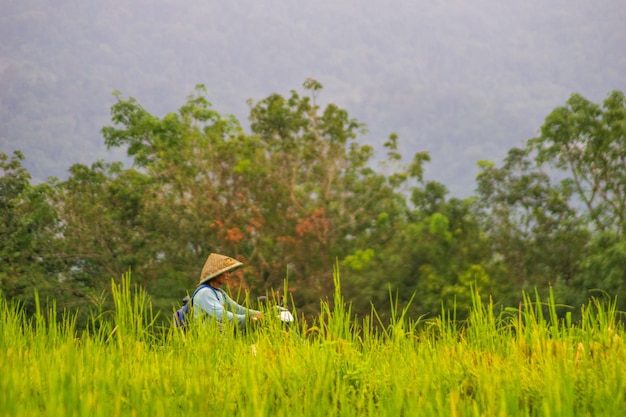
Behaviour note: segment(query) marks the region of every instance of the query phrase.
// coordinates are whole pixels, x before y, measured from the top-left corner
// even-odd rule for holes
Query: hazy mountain
[[[149,111],[158,115],[177,110],[198,83],[206,84],[213,106],[222,113],[232,113],[247,127],[247,98],[259,100],[273,92],[288,94],[310,76],[325,85],[320,101],[336,103],[369,127],[370,133],[361,140],[374,145],[382,158],[382,143],[392,130],[398,133],[407,160],[417,151],[428,150],[433,158],[427,169],[428,178],[444,182],[456,197],[472,195],[478,159],[500,160],[510,148],[533,136],[548,113],[576,91],[599,103],[612,89],[626,91],[626,3],[622,0],[495,1],[491,0],[320,0],[302,3],[291,0],[239,1],[107,0],[92,3],[81,0],[0,0],[0,152],[24,151],[25,164],[37,181],[52,175],[64,178],[72,163],[124,159],[124,151],[107,152],[99,131],[108,122],[113,90],[135,98]]]

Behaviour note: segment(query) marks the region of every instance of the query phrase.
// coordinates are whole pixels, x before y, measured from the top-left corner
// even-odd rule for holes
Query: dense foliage
[[[126,149],[134,166],[101,162],[72,165],[68,180],[32,185],[20,152],[0,157],[0,197],[3,239],[0,248],[0,288],[7,297],[22,300],[28,312],[34,310],[33,287],[37,287],[44,298],[56,299],[60,308],[83,307],[79,324],[84,325],[88,308],[110,305],[109,283],[130,269],[166,319],[173,306],[195,285],[206,256],[213,251],[234,256],[246,264],[244,279],[233,284],[233,291],[255,295],[286,289],[304,314],[317,314],[320,300],[332,294],[332,267],[337,264],[342,272],[346,294],[356,314],[366,315],[373,303],[383,319],[389,318],[391,301],[405,305],[412,299],[410,315],[437,315],[442,308],[455,309],[460,319],[468,313],[473,287],[500,308],[518,305],[522,290],[546,292],[552,287],[562,314],[583,304],[596,290],[619,296],[624,290],[626,251],[623,241],[626,207],[625,169],[626,103],[622,92],[612,92],[600,106],[577,95],[548,115],[538,137],[528,141],[524,149],[512,149],[501,167],[483,160],[478,180],[478,196],[462,199],[451,197],[443,184],[424,180],[423,170],[430,157],[425,151],[416,153],[409,164],[402,163],[398,136],[392,133],[385,144],[387,157],[378,171],[374,168],[372,147],[358,142],[366,127],[335,104],[318,105],[322,84],[309,78],[304,84],[304,93],[274,94],[250,105],[250,132],[246,132],[235,117],[220,115],[210,104],[201,85],[178,111],[157,118],[132,99],[117,93],[110,124],[101,130],[108,147]]]

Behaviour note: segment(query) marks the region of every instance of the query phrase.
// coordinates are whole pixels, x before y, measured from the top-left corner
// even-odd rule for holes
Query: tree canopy
[[[476,196],[464,199],[451,197],[443,184],[423,178],[424,166],[431,159],[427,152],[418,152],[405,165],[396,133],[391,133],[385,144],[387,155],[376,170],[373,149],[360,141],[366,127],[335,104],[319,105],[322,84],[307,78],[301,91],[292,90],[287,97],[276,93],[258,101],[250,100],[250,128],[247,133],[236,118],[219,114],[207,98],[205,86],[199,85],[178,110],[160,117],[150,114],[133,98],[116,92],[116,103],[111,108],[111,124],[101,128],[107,146],[125,148],[134,166],[99,161],[71,166],[68,180],[52,179],[33,186],[19,150],[12,158],[0,153],[0,202],[3,217],[0,274],[2,293],[32,308],[34,287],[64,308],[100,308],[111,281],[131,269],[136,282],[147,290],[157,308],[167,312],[197,283],[202,265],[209,253],[216,252],[235,257],[246,265],[242,279],[231,286],[234,296],[260,295],[286,289],[302,313],[315,314],[321,300],[333,294],[333,268],[340,268],[344,291],[356,314],[367,314],[374,305],[382,321],[392,313],[392,303],[410,304],[410,314],[431,316],[453,308],[461,319],[473,301],[475,290],[501,307],[515,306],[524,291],[554,291],[560,304],[578,306],[599,291],[615,296],[624,293],[626,249],[622,241],[624,231],[626,106],[623,92],[612,91],[600,106],[576,94],[547,116],[538,136],[527,141],[524,148],[512,148],[501,166],[481,160]]]

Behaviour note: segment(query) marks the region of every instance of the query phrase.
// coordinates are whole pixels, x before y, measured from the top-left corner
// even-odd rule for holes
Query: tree
[[[601,106],[593,103],[578,94],[573,94],[564,106],[554,109],[547,117],[539,136],[529,141],[528,149],[536,152],[535,160],[539,165],[546,164],[551,167],[567,171],[573,187],[595,229],[599,231],[616,231],[620,237],[626,232],[626,98],[622,92],[612,91]]]
[[[355,256],[394,233],[388,227],[396,216],[403,216],[404,198],[398,192],[407,176],[387,177],[374,171],[369,164],[373,152],[372,148],[357,142],[358,135],[364,132],[364,126],[350,117],[346,111],[330,103],[322,110],[315,100],[323,86],[310,78],[303,84],[310,96],[301,96],[293,90],[288,98],[275,94],[255,104],[251,110],[251,128],[263,146],[265,162],[263,173],[267,187],[262,191],[271,193],[270,199],[259,196],[255,199],[265,202],[261,205],[271,235],[276,237],[276,244],[269,256],[280,259],[291,267],[290,275],[300,287],[314,289],[309,297],[311,303],[315,303],[320,294],[330,294],[332,283],[332,269],[335,261]],[[397,136],[391,135],[388,146],[396,147]]]
[[[355,300],[355,312],[367,313],[372,302],[377,308],[382,319],[387,319],[390,311],[386,306],[390,301],[390,296],[402,306],[411,301],[410,312],[413,316],[437,314],[441,310],[442,304],[449,308],[456,307],[459,318],[466,314],[472,302],[472,288],[479,289],[485,298],[492,294],[494,289],[488,268],[490,256],[489,246],[476,218],[476,205],[473,199],[460,200],[455,198],[447,199],[447,188],[440,183],[423,180],[421,165],[429,159],[426,153],[418,153],[411,164],[389,179],[407,176],[414,181],[414,185],[403,192],[411,196],[409,205],[404,201],[399,214],[391,222],[381,221],[389,229],[388,239],[376,241],[365,251],[359,251],[352,256],[345,258],[343,263],[350,271],[350,280],[346,287]],[[390,142],[390,157],[399,158]]]
[[[626,230],[626,99],[623,92],[611,91],[601,105],[591,102],[579,94],[572,94],[565,106],[558,107],[549,114],[541,128],[539,136],[529,141],[527,149],[534,153],[537,166],[546,166],[567,172],[567,178],[561,182],[568,185],[577,199],[573,204],[588,222],[593,237],[584,248],[572,286],[578,291],[582,290],[586,292],[599,289],[615,296],[625,290],[626,276],[623,270],[624,252],[623,240]]]
[[[62,231],[63,237],[58,255],[68,266],[63,277],[76,287],[93,291],[109,290],[111,279],[117,279],[131,268],[138,283],[148,284],[151,278],[147,272],[157,257],[157,248],[145,244],[148,238],[144,225],[146,221],[145,202],[150,186],[149,178],[134,170],[125,170],[121,163],[105,163],[99,160],[90,167],[80,164],[74,164],[70,169],[70,177],[55,188],[54,199],[63,227]]]
[[[118,101],[112,108],[114,126],[106,126],[102,130],[107,146],[112,147],[125,145],[138,170],[144,173],[152,186],[150,193],[144,195],[145,213],[144,232],[153,239],[149,242],[158,257],[156,279],[165,282],[174,278],[190,286],[197,280],[204,260],[209,252],[227,253],[247,262],[256,245],[262,221],[249,192],[250,187],[258,185],[258,180],[251,169],[257,165],[261,166],[259,142],[243,134],[238,121],[231,117],[223,117],[211,109],[211,103],[204,97],[205,87],[198,85],[196,91],[176,113],[169,113],[161,119],[149,114],[133,98],[125,99],[118,93]],[[254,269],[249,269],[251,276],[255,275]]]
[[[547,174],[537,167],[528,156],[529,150],[511,149],[502,168],[496,168],[492,163],[480,162],[481,171],[477,178],[480,203],[483,210],[482,227],[488,233],[492,248],[494,260],[503,266],[507,284],[517,290],[523,289],[532,290],[534,286],[545,287],[549,284],[569,280],[577,273],[580,259],[589,236],[583,220],[577,213],[572,204],[573,190],[570,182],[565,180],[555,185]]]
[[[391,219],[404,215],[405,198],[397,192],[407,178],[420,171],[420,157],[411,165],[413,172],[387,177],[374,171],[368,164],[373,154],[372,148],[355,142],[365,127],[333,103],[321,108],[315,101],[323,86],[314,80],[307,80],[303,85],[309,96],[302,96],[293,90],[288,98],[275,93],[256,103],[250,102],[251,134],[245,134],[236,120],[213,111],[201,85],[177,113],[169,113],[161,119],[150,115],[133,98],[125,99],[118,93],[118,101],[112,108],[114,126],[104,127],[103,134],[108,147],[127,146],[137,168],[154,182],[151,198],[145,200],[146,208],[154,219],[150,226],[150,233],[168,237],[160,244],[160,266],[180,266],[194,282],[204,258],[210,252],[222,252],[237,257],[247,264],[245,286],[256,286],[257,291],[281,287],[286,273],[301,305],[317,308],[319,297],[331,292],[333,263],[394,235]],[[389,145],[396,148],[396,136],[391,136]]]
[[[572,94],[565,106],[557,107],[547,116],[538,136],[528,141],[525,148],[510,150],[503,166],[497,169],[492,163],[481,162],[481,172],[477,179],[480,199],[485,215],[483,224],[493,243],[494,254],[501,260],[511,284],[516,288],[555,286],[561,296],[573,303],[585,302],[580,296],[582,290],[601,289],[613,294],[622,291],[625,277],[616,267],[624,257],[620,241],[625,232],[626,196],[626,101],[622,92],[613,91],[601,106],[590,102],[578,94]]]
[[[22,301],[27,312],[34,312],[34,289],[37,289],[43,301],[48,297],[57,297],[61,294],[59,273],[62,269],[62,263],[55,255],[57,241],[58,226],[56,213],[49,199],[51,184],[45,183],[34,186],[30,186],[30,175],[22,165],[25,156],[17,150],[9,161],[7,154],[0,153],[0,170],[4,173],[0,178],[0,237],[0,290],[5,296]]]

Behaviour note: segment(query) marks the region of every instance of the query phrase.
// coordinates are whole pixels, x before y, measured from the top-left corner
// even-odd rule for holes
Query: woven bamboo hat
[[[235,270],[244,264],[228,256],[212,253],[208,257],[206,262],[202,270],[198,286],[209,281],[223,273]]]

